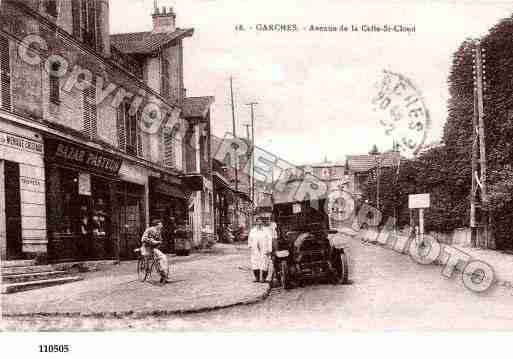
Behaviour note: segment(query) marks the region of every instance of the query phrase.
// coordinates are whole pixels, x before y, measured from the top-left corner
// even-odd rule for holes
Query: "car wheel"
[[[289,289],[290,288],[290,284],[289,271],[287,261],[284,260],[280,262],[280,282],[281,286],[285,289]]]

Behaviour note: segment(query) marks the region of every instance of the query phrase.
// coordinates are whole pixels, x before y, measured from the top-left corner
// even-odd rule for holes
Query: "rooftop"
[[[386,153],[375,155],[351,155],[347,156],[347,164],[350,171],[357,172],[365,172],[375,168],[378,164],[382,167],[392,167],[397,166],[399,162],[401,157],[399,152],[386,152]]]
[[[194,29],[181,29],[177,28],[174,32],[170,32],[154,33],[150,31],[144,32],[127,33],[119,34],[114,34],[110,36],[112,44],[120,51],[127,54],[143,54],[147,55],[153,53],[169,43],[173,41],[192,36],[194,32]]]

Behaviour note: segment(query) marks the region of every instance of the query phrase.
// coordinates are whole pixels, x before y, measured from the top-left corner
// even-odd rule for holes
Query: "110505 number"
[[[62,353],[69,352],[70,350],[70,346],[68,345],[59,345],[56,344],[52,345],[39,345],[39,352],[44,353]]]

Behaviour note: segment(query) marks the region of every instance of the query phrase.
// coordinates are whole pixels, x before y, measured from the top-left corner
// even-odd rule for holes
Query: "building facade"
[[[209,97],[199,117],[191,116],[184,109],[188,103],[197,101],[185,97],[183,77],[183,40],[193,35],[193,29],[180,29],[175,26],[176,15],[172,9],[154,9],[152,30],[147,32],[109,35],[109,2],[105,0],[57,0],[53,1],[7,0],[1,2],[0,25],[1,80],[0,127],[0,194],[5,200],[0,201],[0,246],[2,259],[42,257],[54,261],[134,257],[133,249],[140,245],[140,236],[153,218],[184,223],[195,230],[195,245],[202,245],[201,232],[208,232],[207,213],[213,213],[208,197],[209,178],[208,163],[202,165],[201,161],[210,146],[208,141],[210,128],[210,109],[213,99]],[[189,179],[189,173],[199,173],[206,183],[200,190]]]
[[[248,164],[248,156],[241,156],[238,160],[238,170],[236,175],[235,168],[230,159],[226,158],[224,162],[214,157],[212,160],[212,173],[214,186],[215,232],[218,239],[222,240],[225,231],[227,227],[234,229],[243,227],[247,229],[251,226],[251,222],[253,207],[251,200],[251,177],[244,169]],[[223,139],[213,135],[211,137],[211,146],[214,153],[221,148]]]

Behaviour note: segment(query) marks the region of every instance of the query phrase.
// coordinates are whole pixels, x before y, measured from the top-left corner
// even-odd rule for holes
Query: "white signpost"
[[[430,207],[430,196],[429,192],[424,194],[415,194],[409,195],[409,209],[419,209],[419,220],[420,238],[422,242],[424,239],[424,209]]]

